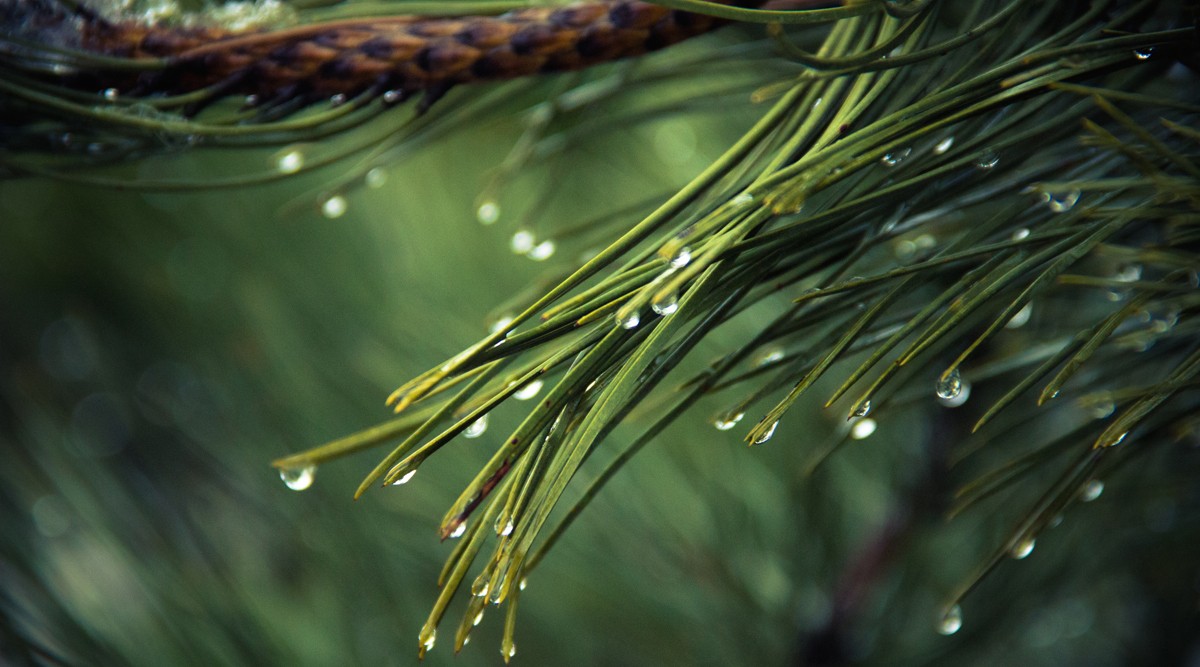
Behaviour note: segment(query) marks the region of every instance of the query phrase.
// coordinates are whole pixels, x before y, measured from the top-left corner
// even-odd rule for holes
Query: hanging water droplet
[[[966,403],[970,396],[971,389],[971,385],[967,380],[962,380],[958,395],[952,398],[945,398],[939,397],[938,402],[942,405],[949,408],[956,408]]]
[[[556,244],[551,240],[545,240],[531,248],[527,254],[529,258],[535,261],[543,261],[554,255],[556,248]]]
[[[280,173],[289,174],[296,173],[302,169],[305,161],[304,154],[300,149],[288,149],[276,156],[275,162],[276,168]]]
[[[882,157],[881,162],[888,167],[895,167],[911,154],[911,148],[904,148],[899,150],[887,153]]]
[[[383,93],[382,98],[385,104],[391,105],[400,103],[404,100],[405,96],[402,90],[392,89],[394,90],[389,90]]]
[[[1127,432],[1122,433],[1110,442],[1107,446],[1116,446],[1122,443],[1128,435],[1128,430]]]
[[[1030,233],[1030,229],[1022,227],[1013,231],[1010,237],[1012,241],[1020,241],[1025,239],[1029,237]]]
[[[348,97],[343,93],[339,93],[332,95],[329,99],[331,106],[336,107],[340,106],[346,103]]]
[[[472,622],[472,626],[477,626],[482,622],[484,615],[484,611],[480,610],[475,617]]]
[[[419,637],[419,641],[423,650],[426,651],[430,650],[435,646],[437,632],[435,627],[426,626],[422,630]]]
[[[962,611],[960,605],[954,605],[943,613],[937,624],[937,631],[941,634],[947,636],[955,634],[961,629],[963,620]]]
[[[1034,550],[1036,543],[1035,537],[1025,537],[1012,547],[1010,551],[1010,556],[1014,559],[1020,560],[1028,557]]]
[[[519,589],[523,592],[526,588],[527,584],[527,578],[523,577],[520,581],[518,585]]]
[[[465,532],[467,528],[467,522],[463,521],[456,526],[449,536],[451,538],[458,538],[462,536]]]
[[[511,325],[514,319],[511,315],[503,315],[490,324],[488,328],[489,333],[494,334],[506,328]]]
[[[1015,313],[1005,325],[1006,329],[1016,329],[1022,327],[1030,320],[1032,313],[1032,302],[1027,302],[1022,308]]]
[[[666,294],[656,295],[651,304],[651,309],[657,314],[661,316],[671,315],[678,310],[678,299],[676,293],[670,292]]]
[[[1114,280],[1122,282],[1134,282],[1140,280],[1143,270],[1141,265],[1136,263],[1130,263],[1119,266],[1113,277]]]
[[[1154,47],[1143,47],[1133,51],[1135,58],[1139,60],[1147,60],[1151,58],[1154,51]]]
[[[496,533],[501,536],[508,536],[512,534],[515,527],[513,522],[511,519],[507,519],[504,523],[502,527]]]
[[[760,435],[755,438],[752,444],[756,445],[765,443],[772,438],[780,422],[776,421],[770,424]]]
[[[259,97],[255,94],[249,94],[245,96],[243,103],[245,107],[249,108],[257,106],[259,102]]]
[[[315,478],[316,465],[314,464],[304,466],[280,469],[280,476],[282,480],[289,489],[296,491],[302,491],[310,488]]]
[[[989,170],[994,168],[998,163],[1000,159],[998,153],[989,149],[982,154],[976,163],[976,167],[981,170]]]
[[[521,229],[514,233],[510,241],[510,248],[513,253],[523,255],[528,253],[535,246],[535,238],[532,232],[525,229]]]
[[[1077,203],[1081,196],[1081,191],[1078,189],[1070,189],[1065,191],[1051,193],[1049,192],[1043,193],[1043,199],[1050,211],[1054,213],[1063,213],[1069,211]]]
[[[744,412],[735,409],[723,413],[715,418],[713,422],[717,430],[724,431],[728,431],[738,424],[744,417]]]
[[[872,404],[869,399],[863,401],[857,405],[852,416],[861,418],[869,415],[872,409]]]
[[[677,269],[683,267],[690,263],[692,259],[692,254],[690,248],[687,246],[683,246],[674,254],[670,260],[670,266]]]
[[[329,219],[335,219],[343,216],[346,212],[349,204],[343,195],[333,195],[324,200],[321,205],[321,211],[324,216]]]
[[[951,149],[955,141],[953,136],[949,136],[944,139],[934,146],[933,151],[934,155],[940,155]]]
[[[111,102],[115,102],[119,97],[119,89],[111,87],[103,90],[102,95],[105,100]]]
[[[850,434],[851,438],[857,440],[862,440],[872,435],[877,429],[877,423],[874,419],[868,418],[861,418],[854,421]]]
[[[754,195],[748,192],[743,192],[731,200],[729,204],[735,208],[739,208],[747,206],[753,203],[754,199]]]
[[[513,394],[513,397],[518,400],[529,400],[537,396],[543,386],[543,381],[539,379],[535,379],[525,385]]]
[[[1102,495],[1105,487],[1103,481],[1097,479],[1093,479],[1084,484],[1080,491],[1080,500],[1085,503],[1094,501]]]
[[[391,485],[396,486],[407,484],[416,474],[416,469],[414,468],[395,480]]]
[[[376,167],[367,171],[364,177],[364,182],[369,188],[376,189],[380,188],[386,183],[388,176],[387,172],[383,168]]]
[[[935,384],[935,391],[938,398],[945,399],[954,399],[961,393],[962,387],[962,383],[961,374],[958,368],[954,367],[943,373]]]
[[[488,424],[488,416],[485,414],[470,424],[462,433],[465,438],[473,439],[479,437],[487,430]]]
[[[502,651],[506,658],[511,658],[515,655],[516,651],[515,644],[510,643],[507,648],[507,651]]]
[[[471,592],[474,597],[486,597],[490,591],[490,578],[489,573],[485,571],[474,580],[471,587]],[[482,611],[480,615],[482,617]]]
[[[616,314],[617,323],[624,329],[633,329],[640,325],[640,315],[636,309],[629,309],[626,313],[624,308]]]

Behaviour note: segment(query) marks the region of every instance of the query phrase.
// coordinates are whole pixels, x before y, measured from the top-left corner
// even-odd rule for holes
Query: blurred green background
[[[504,416],[481,437],[454,443],[424,466],[404,489],[374,490],[356,503],[351,492],[378,459],[373,452],[323,466],[309,491],[288,490],[271,460],[384,420],[383,398],[400,382],[444,360],[485,333],[488,321],[505,313],[500,303],[563,270],[608,231],[561,242],[543,263],[512,254],[510,237],[521,228],[537,238],[678,187],[706,165],[755,119],[743,90],[736,105],[713,102],[701,118],[666,112],[574,137],[493,193],[502,213],[493,226],[475,218],[489,174],[519,141],[525,121],[511,108],[406,154],[346,197],[346,213],[333,219],[321,215],[322,194],[341,165],[267,186],[161,194],[24,179],[0,182],[0,606],[4,657],[16,664],[40,649],[73,665],[408,664],[415,662],[418,631],[436,594],[436,577],[450,544],[439,544],[435,526],[504,432]],[[749,450],[741,428],[720,432],[709,418],[731,402],[727,395],[672,428],[609,485],[529,582],[517,626],[518,660],[528,665],[1129,664],[1188,653],[1194,566],[1153,560],[1154,546],[1138,536],[1171,529],[1170,506],[1155,515],[1115,507],[1111,494],[1080,508],[1026,562],[1006,563],[968,601],[964,630],[951,638],[933,632],[941,600],[1005,531],[1004,517],[978,511],[951,525],[911,517],[908,499],[925,472],[919,468],[929,442],[961,427],[953,412],[929,401],[888,415],[871,438],[850,445],[810,478],[803,473],[838,425],[811,403],[800,406],[769,445]],[[162,176],[216,178],[232,170],[271,169],[281,150],[195,151],[137,161],[118,172],[130,182]],[[427,664],[496,664],[499,660],[499,616],[485,619],[470,644],[456,659],[444,644],[429,653]],[[753,324],[723,330],[733,341]]]

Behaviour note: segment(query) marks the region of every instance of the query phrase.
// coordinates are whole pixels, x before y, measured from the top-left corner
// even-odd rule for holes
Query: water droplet
[[[627,310],[623,308],[622,311],[617,312],[617,321],[620,326],[625,329],[633,329],[640,325],[640,315],[636,309],[631,309],[627,312],[621,312]]]
[[[435,645],[437,632],[435,627],[426,626],[420,633],[419,639],[422,649],[425,651],[431,650]]]
[[[951,149],[955,141],[953,136],[949,136],[941,141],[933,147],[933,153],[936,155],[940,155]]]
[[[335,107],[345,104],[348,98],[344,93],[337,93],[329,98],[330,104]]]
[[[498,536],[508,536],[512,534],[515,527],[513,521],[507,518],[497,532]]]
[[[467,522],[463,521],[456,526],[449,536],[451,538],[458,538],[462,536],[465,532],[467,528]]]
[[[1026,239],[1030,234],[1030,229],[1022,227],[1013,231],[1010,237],[1012,241],[1020,241]]]
[[[513,253],[523,255],[532,250],[535,244],[535,238],[532,232],[528,230],[523,229],[515,232],[510,241],[510,248]]]
[[[998,153],[989,149],[982,154],[976,163],[976,167],[981,170],[989,170],[994,168],[998,163],[1000,159]]]
[[[543,386],[543,381],[539,379],[535,379],[525,385],[513,394],[513,397],[518,400],[529,400],[535,397],[541,390]]]
[[[861,418],[869,415],[872,409],[872,404],[869,399],[863,401],[857,405],[852,416]]]
[[[1116,446],[1122,443],[1128,435],[1128,430],[1127,432],[1122,433],[1110,442],[1107,446]]]
[[[1012,547],[1009,555],[1014,559],[1020,560],[1028,557],[1034,550],[1036,543],[1035,537],[1025,537]]]
[[[277,155],[275,160],[276,168],[280,173],[289,174],[296,173],[302,169],[305,161],[304,154],[300,149],[289,149]]]
[[[244,99],[244,107],[253,107],[258,105],[259,101],[258,95],[252,94],[247,94]]]
[[[1122,282],[1134,282],[1140,280],[1143,270],[1141,265],[1136,263],[1125,264],[1119,267],[1113,277],[1114,280]]]
[[[384,103],[390,105],[397,104],[403,101],[405,97],[404,91],[393,89],[385,92],[382,96]]]
[[[1105,419],[1112,415],[1115,410],[1116,406],[1114,402],[1110,400],[1097,403],[1092,406],[1090,411],[1091,415],[1094,419]]]
[[[692,254],[690,248],[686,246],[683,246],[674,254],[670,260],[671,267],[676,268],[681,268],[689,264],[692,259]]]
[[[1032,312],[1032,302],[1028,302],[1019,310],[1015,313],[1005,325],[1006,329],[1016,329],[1021,327],[1028,323],[1031,318]]]
[[[506,650],[502,648],[502,653],[506,658],[511,658],[515,655],[516,651],[515,644],[509,643]]]
[[[717,430],[723,431],[727,431],[733,428],[744,418],[744,412],[735,410],[731,410],[723,413],[715,418],[713,422]]]
[[[364,177],[364,182],[369,188],[376,189],[380,188],[386,183],[388,176],[387,172],[383,168],[376,167],[367,171]]]
[[[937,240],[933,235],[925,233],[918,236],[913,240],[918,250],[928,250],[937,246]]]
[[[954,605],[943,613],[937,624],[937,631],[941,634],[947,636],[953,635],[961,629],[963,620],[962,611],[960,605]]]
[[[477,626],[482,622],[484,615],[484,611],[480,610],[475,617],[472,622],[472,626]]]
[[[1138,49],[1134,50],[1133,54],[1137,60],[1147,60],[1151,58],[1154,51],[1154,47],[1145,47]]]
[[[772,346],[762,350],[753,360],[751,364],[754,368],[770,365],[782,360],[785,356],[785,352],[783,348],[778,346]]]
[[[855,421],[851,428],[850,437],[856,440],[862,440],[872,435],[877,430],[877,423],[874,419],[868,418],[862,418]]]
[[[881,160],[884,165],[888,167],[895,167],[911,154],[911,148],[905,148],[899,150],[887,153],[883,156]]]
[[[736,208],[739,208],[747,206],[753,203],[754,199],[754,195],[748,192],[743,192],[730,201],[730,205]]]
[[[396,486],[407,484],[416,474],[416,469],[414,468],[403,475],[397,479],[391,485]]]
[[[315,477],[316,465],[310,464],[311,465],[289,468],[280,469],[280,476],[282,480],[289,489],[297,491],[302,491],[311,487]]]
[[[656,295],[651,304],[651,309],[657,314],[661,316],[671,315],[678,310],[678,299],[676,293],[670,292],[666,294]]]
[[[473,439],[479,437],[487,430],[488,422],[488,416],[485,414],[469,425],[462,433],[465,438]]]
[[[321,206],[321,211],[324,216],[329,219],[335,219],[345,215],[348,206],[348,202],[343,195],[333,195],[324,200]]]
[[[519,589],[522,591],[526,590],[527,584],[527,578],[523,577],[520,581],[518,585]]]
[[[1065,191],[1052,193],[1048,192],[1043,193],[1043,200],[1052,213],[1063,213],[1069,211],[1077,203],[1081,196],[1081,191],[1078,189],[1070,189]]]
[[[497,202],[491,200],[487,200],[480,204],[476,211],[476,215],[478,222],[484,225],[491,225],[498,221],[500,214],[500,208]]]
[[[537,261],[544,261],[553,255],[556,249],[556,244],[550,240],[545,240],[531,248],[527,255],[531,259]]]
[[[780,422],[776,421],[770,424],[759,436],[755,438],[752,444],[761,444],[766,442],[772,438]]]
[[[486,597],[490,591],[490,576],[489,572],[485,571],[474,580],[471,587],[471,592],[474,597]],[[480,618],[482,615],[481,611]]]
[[[1081,502],[1091,502],[1099,498],[1103,493],[1105,486],[1102,480],[1094,479],[1084,484],[1081,488],[1080,493],[1080,498]]]
[[[488,328],[489,333],[494,334],[506,328],[511,325],[514,319],[511,315],[504,315],[499,318],[490,324]]]
[[[959,407],[966,403],[970,396],[971,390],[971,385],[969,381],[962,380],[959,392],[954,398],[943,398],[939,396],[938,401],[941,405],[950,408],[954,408]]]
[[[961,393],[962,387],[961,372],[955,367],[943,373],[935,384],[935,391],[938,398],[945,399],[951,399],[955,398]]]
[[[115,102],[119,97],[119,89],[111,87],[103,90],[102,95],[105,100],[111,102]]]

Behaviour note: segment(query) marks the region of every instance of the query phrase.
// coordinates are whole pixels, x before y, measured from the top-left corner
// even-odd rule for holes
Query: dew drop
[[[1092,406],[1090,411],[1091,415],[1094,419],[1105,419],[1112,415],[1115,410],[1116,406],[1113,401],[1103,401]]]
[[[556,244],[550,240],[545,240],[532,247],[526,255],[531,259],[537,261],[543,261],[554,255],[556,248]]]
[[[633,329],[640,325],[640,315],[636,309],[632,309],[627,312],[617,312],[617,321],[620,326],[625,329]]]
[[[943,399],[953,399],[958,397],[962,390],[962,382],[960,370],[956,367],[944,372],[935,384],[935,391],[938,398]]]
[[[515,644],[509,643],[506,650],[502,649],[502,653],[506,658],[511,658],[515,655],[516,651]]]
[[[488,424],[488,415],[483,415],[468,426],[462,433],[465,438],[471,439],[479,437],[487,430]]]
[[[1136,263],[1121,265],[1113,276],[1114,280],[1122,282],[1134,282],[1140,280],[1143,270],[1141,265]]]
[[[458,538],[462,536],[466,531],[467,527],[467,522],[463,521],[457,525],[455,529],[450,533],[449,538]]]
[[[992,150],[987,150],[981,155],[976,163],[976,168],[984,171],[993,169],[999,163],[999,154]]]
[[[244,99],[244,107],[254,107],[258,105],[259,101],[258,95],[252,94],[247,94]]]
[[[525,385],[513,394],[514,399],[525,401],[536,397],[543,387],[543,381],[539,379],[535,379]]]
[[[872,409],[872,402],[868,399],[857,405],[852,416],[861,418],[869,415]]]
[[[657,314],[661,316],[666,316],[675,313],[678,309],[678,299],[676,293],[671,292],[664,295],[656,295],[651,304],[651,309]]]
[[[895,167],[911,154],[911,148],[906,148],[896,151],[887,153],[882,157],[881,162],[888,167]]]
[[[971,389],[971,384],[967,381],[963,380],[958,395],[952,398],[938,398],[939,403],[944,406],[950,408],[955,408],[964,405],[970,397]]]
[[[389,90],[383,93],[382,98],[385,104],[391,105],[401,103],[404,99],[405,96],[402,90],[392,89],[394,90]]]
[[[1015,313],[1005,325],[1006,329],[1016,329],[1021,327],[1028,323],[1031,318],[1032,312],[1032,302],[1028,302],[1019,310]]]
[[[1135,58],[1142,61],[1150,59],[1152,56],[1154,51],[1154,47],[1145,47],[1138,49],[1134,50],[1133,55],[1134,53]]]
[[[111,87],[103,90],[101,94],[105,100],[111,102],[115,102],[119,97],[119,89]]]
[[[495,201],[489,200],[481,203],[477,209],[476,213],[477,221],[484,225],[491,225],[498,221],[500,214],[500,207]]]
[[[324,200],[321,206],[321,211],[324,216],[329,219],[334,219],[342,217],[347,212],[348,203],[344,196],[340,195],[333,195]]]
[[[1105,486],[1102,480],[1094,479],[1087,482],[1081,487],[1080,494],[1080,498],[1081,502],[1091,502],[1099,498],[1103,493]]]
[[[512,520],[508,519],[497,533],[498,535],[503,536],[508,536],[512,534],[515,526]]]
[[[494,334],[506,328],[511,325],[514,319],[511,315],[504,315],[497,319],[488,326],[489,333]]]
[[[288,174],[292,174],[296,173],[302,169],[305,161],[304,154],[300,149],[289,149],[276,156],[275,162],[276,168],[280,173]]]
[[[482,622],[484,615],[484,611],[480,610],[477,614],[473,620],[472,623],[473,626],[478,626]]]
[[[754,439],[753,444],[762,444],[770,440],[773,436],[780,422],[776,421],[770,424],[759,436]]]
[[[781,361],[785,356],[785,352],[783,348],[778,346],[772,346],[763,350],[756,356],[752,362],[752,366],[756,368],[766,366]]]
[[[754,195],[748,192],[744,192],[730,200],[730,205],[736,208],[741,208],[752,204],[754,200]]]
[[[855,421],[852,425],[850,434],[853,439],[858,440],[862,440],[872,435],[877,430],[877,423],[874,419],[868,418],[862,418]]]
[[[1013,231],[1010,237],[1012,241],[1020,241],[1025,239],[1029,237],[1030,233],[1030,229],[1022,227]]]
[[[947,636],[953,635],[961,629],[963,620],[962,611],[960,605],[954,605],[944,613],[937,623],[937,631],[941,634]]]
[[[519,583],[518,586],[521,591],[525,590],[527,586],[527,578],[522,578]]]
[[[938,143],[933,149],[933,153],[936,155],[940,155],[945,153],[953,147],[955,141],[953,136],[949,136]]]
[[[529,253],[533,248],[535,244],[535,239],[533,233],[528,230],[523,229],[515,232],[510,241],[510,248],[513,253],[523,255]]]
[[[387,172],[383,168],[376,167],[369,170],[364,177],[364,182],[369,188],[376,189],[380,188],[386,183],[388,176]]]
[[[744,417],[744,412],[735,410],[731,410],[723,413],[715,418],[713,422],[716,429],[722,431],[727,431],[733,429]]]
[[[346,103],[348,97],[343,93],[337,93],[330,97],[329,99],[331,106],[336,107],[340,106]]]
[[[1012,547],[1009,555],[1014,559],[1020,560],[1028,557],[1034,550],[1036,543],[1035,537],[1026,537]]]
[[[306,466],[280,469],[280,476],[282,480],[289,489],[296,491],[302,491],[310,488],[314,481],[316,469],[316,465],[311,464]]]
[[[487,572],[485,572],[477,577],[472,584],[471,589],[472,595],[476,597],[486,597],[490,591],[490,578]],[[481,611],[480,618],[483,616]]]
[[[1122,443],[1128,435],[1128,430],[1127,432],[1122,433],[1110,442],[1107,446],[1116,446]]]
[[[428,627],[423,629],[419,638],[422,648],[426,651],[430,650],[435,646],[437,632],[435,628]]]
[[[1043,193],[1043,199],[1050,211],[1054,213],[1063,213],[1069,211],[1078,201],[1081,196],[1081,191],[1077,189],[1072,189],[1061,192],[1049,193]]]
[[[690,263],[692,259],[692,253],[689,247],[683,246],[674,254],[670,260],[670,266],[677,269],[683,267]]]
[[[403,475],[397,479],[391,484],[394,486],[404,485],[410,481],[414,477],[416,473],[416,469],[414,468]]]

